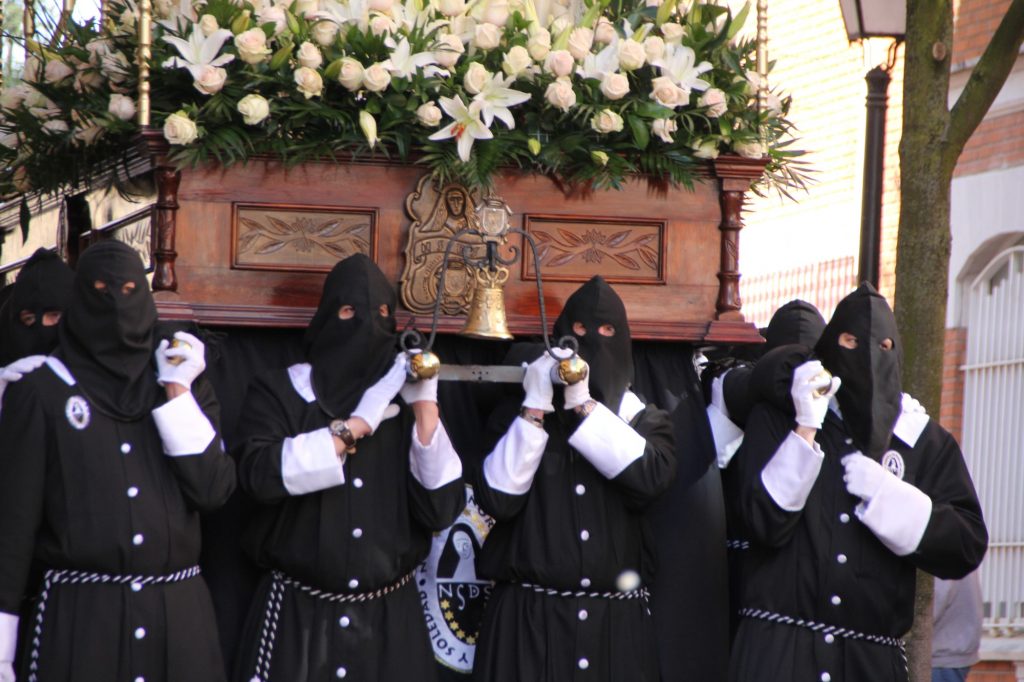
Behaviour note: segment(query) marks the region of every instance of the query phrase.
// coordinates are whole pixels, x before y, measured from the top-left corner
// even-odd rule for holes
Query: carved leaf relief
[[[328,270],[339,260],[355,253],[363,253],[372,256],[375,219],[375,212],[369,211],[247,205],[236,208],[234,254],[235,266],[245,268],[298,269]]]
[[[638,221],[634,223],[595,219],[578,219],[529,217],[526,228],[537,244],[543,277],[567,281],[583,281],[598,273],[611,280],[658,283],[663,282],[662,263],[663,223]],[[532,259],[526,258],[523,273],[524,278],[532,278],[534,271]]]

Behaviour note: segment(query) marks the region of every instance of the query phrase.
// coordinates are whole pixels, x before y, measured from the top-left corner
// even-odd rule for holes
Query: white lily
[[[696,56],[694,50],[688,46],[670,44],[666,46],[665,54],[651,64],[660,68],[662,75],[669,78],[677,85],[688,93],[692,90],[703,91],[710,87],[710,83],[698,77],[712,68],[711,64],[705,61],[696,65]]]
[[[523,103],[531,99],[529,94],[507,87],[515,80],[515,76],[504,77],[499,73],[493,75],[484,85],[480,92],[474,97],[473,102],[481,104],[481,111],[485,124],[489,127],[493,122],[494,118],[499,118],[510,129],[515,128],[515,122],[509,107]]]
[[[479,101],[472,101],[468,107],[459,95],[453,98],[440,97],[438,101],[441,107],[453,120],[449,125],[427,138],[434,141],[452,138],[456,139],[459,157],[464,162],[469,162],[472,146],[476,140],[491,139],[494,135],[481,120],[480,115],[483,103]]]
[[[367,0],[349,0],[344,4],[335,0],[322,0],[323,10],[314,13],[314,18],[331,21],[340,27],[351,22],[357,24],[361,31],[366,32],[369,26],[369,10]]]
[[[191,0],[179,0],[176,8],[172,6],[170,12],[166,18],[162,19],[157,19],[156,22],[169,30],[182,34],[187,26],[197,23],[199,18]]]
[[[620,67],[618,48],[618,37],[596,54],[589,54],[581,65],[577,67],[576,72],[582,78],[601,80],[606,74],[618,72]]]
[[[224,43],[233,36],[232,31],[225,29],[218,29],[205,38],[197,26],[194,28],[187,41],[173,36],[163,36],[164,40],[176,48],[181,57],[171,57],[163,63],[163,67],[184,68],[189,70],[194,79],[199,79],[205,67],[221,67],[234,60],[234,55],[224,54],[217,56]]]
[[[393,38],[389,36],[385,41],[385,45],[392,50],[390,58],[382,63],[394,77],[410,79],[414,76],[417,70],[437,63],[435,55],[433,51],[422,52],[413,54],[408,39],[404,37],[396,44]],[[431,75],[438,70],[433,69],[426,75]]]

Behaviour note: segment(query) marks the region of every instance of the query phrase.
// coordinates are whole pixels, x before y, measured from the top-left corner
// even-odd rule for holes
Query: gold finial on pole
[[[760,81],[757,95],[759,110],[763,111],[767,108],[768,86],[768,0],[757,0],[757,31],[756,38],[757,42],[756,61],[756,66]]]
[[[140,127],[146,127],[150,125],[150,71],[149,64],[151,57],[152,31],[152,0],[140,0],[140,15],[138,19],[138,35],[139,43],[137,53],[137,61],[139,77],[139,88],[137,112],[137,119]]]
[[[5,39],[0,33],[0,90],[2,90],[3,84],[3,68],[5,64],[4,55],[4,45]],[[4,1],[0,0],[0,29],[3,25],[4,15],[3,11],[4,7]]]
[[[35,36],[34,13],[35,0],[25,0],[23,16],[23,28],[24,38],[27,40],[32,40]]]

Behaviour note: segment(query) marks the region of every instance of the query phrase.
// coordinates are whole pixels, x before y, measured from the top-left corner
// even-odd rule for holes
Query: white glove
[[[404,401],[410,406],[415,402],[423,401],[438,402],[437,396],[438,386],[438,375],[433,376],[429,379],[423,379],[413,382],[407,380],[400,390],[400,394]],[[408,352],[411,355],[421,352],[421,349],[413,349]]]
[[[917,400],[907,393],[902,393],[901,407],[903,412],[915,414],[926,414],[926,411],[923,405]]]
[[[832,377],[831,382],[827,383],[814,377],[825,371],[820,361],[814,360],[803,363],[794,370],[791,394],[796,412],[796,423],[801,426],[820,430],[826,415],[830,400],[839,389],[841,382],[838,377]],[[818,391],[822,391],[828,389],[823,395],[819,395]]]
[[[711,392],[711,404],[719,410],[725,417],[729,417],[728,410],[724,399],[723,386],[725,373],[712,379]]]
[[[847,490],[850,494],[860,498],[867,504],[878,493],[885,481],[885,477],[892,475],[880,464],[857,451],[842,458],[841,462],[844,466],[845,472],[843,477]]]
[[[589,367],[588,365],[586,375],[580,382],[564,387],[564,406],[566,410],[574,409],[592,399],[589,390]],[[558,359],[565,359],[572,356],[572,351],[568,349],[553,348],[552,351]]]
[[[174,334],[175,339],[187,345],[171,348],[170,343],[167,339],[161,341],[155,354],[158,370],[158,382],[162,385],[173,383],[182,385],[186,390],[190,390],[192,382],[205,370],[205,348],[203,343],[196,337],[186,332],[180,331]],[[174,365],[169,361],[175,358],[183,359],[180,364]]]
[[[551,377],[551,371],[557,361],[545,351],[541,356],[529,364],[523,363],[526,371],[523,381],[523,386],[526,394],[522,405],[527,408],[537,409],[547,413],[553,412],[554,408],[552,403],[553,393],[553,387]]]
[[[391,367],[386,374],[373,385],[366,389],[356,407],[350,416],[362,418],[369,426],[372,433],[376,431],[381,422],[390,403],[399,393],[406,383],[408,358],[404,351],[399,351]]]
[[[0,662],[0,682],[16,682],[15,674],[12,662]]]
[[[4,367],[0,367],[0,399],[2,397],[7,385],[11,383],[19,381],[24,375],[36,369],[45,362],[47,356],[39,355],[31,355],[17,360]],[[0,682],[4,682],[1,677]]]

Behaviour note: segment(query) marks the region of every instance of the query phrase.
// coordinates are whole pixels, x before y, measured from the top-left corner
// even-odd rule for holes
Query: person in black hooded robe
[[[66,309],[71,295],[74,272],[55,254],[41,247],[25,263],[0,306],[0,399],[7,385],[40,366],[57,345],[59,320]]]
[[[308,682],[342,679],[389,681],[432,680],[437,675],[413,571],[429,552],[432,533],[450,526],[465,503],[461,463],[438,416],[437,378],[406,384],[407,354],[398,351],[394,317],[396,295],[383,274],[367,256],[358,253],[338,263],[326,278],[320,304],[304,338],[308,361],[259,375],[249,389],[238,430],[242,440],[238,452],[241,486],[260,506],[243,542],[248,554],[269,573],[257,590],[241,642],[236,668],[237,680]]]
[[[744,560],[744,584],[740,624],[730,664],[731,681],[763,681],[768,670],[775,679],[833,682],[905,681],[908,677],[902,639],[912,624],[916,569],[944,578],[960,578],[977,568],[987,548],[987,533],[978,499],[959,448],[953,437],[924,413],[904,411],[900,380],[902,350],[893,314],[884,298],[867,283],[841,301],[815,347],[817,358],[795,367],[790,391],[795,417],[767,401],[757,404],[747,421],[745,437],[734,461],[740,479],[739,514],[752,545]]]
[[[671,484],[676,472],[673,431],[666,412],[646,404],[629,390],[633,372],[629,325],[621,298],[598,276],[571,295],[554,326],[555,338],[570,334],[578,340],[580,357],[589,364],[589,378],[555,393],[549,372],[557,361],[545,352],[528,365],[524,385],[527,398],[484,463],[476,492],[480,506],[497,520],[482,549],[477,571],[498,582],[486,607],[474,664],[474,679],[483,682],[566,682],[570,680],[658,682],[658,661],[647,591],[653,572],[652,540],[646,512],[651,502]]]
[[[59,345],[44,365],[7,388],[0,423],[0,555],[0,679],[9,679],[19,603],[33,563],[46,572],[30,629],[20,643],[21,680],[44,682],[80,679],[215,682],[225,679],[210,597],[197,565],[200,547],[199,513],[224,503],[236,483],[233,463],[223,452],[217,430],[207,415],[212,406],[198,404],[189,388],[204,366],[202,343],[188,333],[175,338],[188,345],[172,349],[162,340],[153,365],[155,306],[139,256],[127,246],[113,241],[94,245],[81,256],[69,307],[59,326]]]

